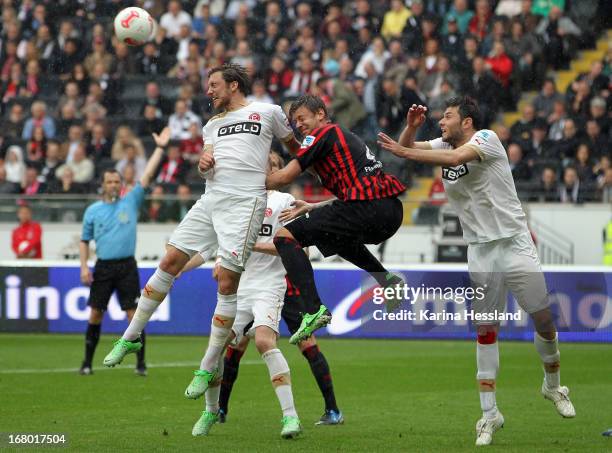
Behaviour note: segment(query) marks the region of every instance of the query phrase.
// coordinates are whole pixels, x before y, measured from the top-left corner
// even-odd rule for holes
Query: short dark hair
[[[246,95],[250,94],[251,86],[251,80],[247,72],[246,68],[240,65],[231,63],[228,63],[218,66],[210,70],[208,74],[208,79],[213,74],[217,72],[221,72],[223,78],[226,83],[237,82],[239,91]]]
[[[115,174],[119,175],[120,179],[123,180],[121,173],[116,169],[114,168],[109,168],[104,170],[101,176],[101,182],[103,183],[105,179],[105,175],[108,174]]]
[[[446,108],[453,107],[457,107],[461,120],[468,118],[472,119],[474,129],[479,129],[481,124],[481,115],[480,110],[476,102],[473,98],[466,96],[461,97],[454,97],[450,99],[446,103]]]
[[[311,95],[304,95],[299,97],[294,101],[292,103],[289,110],[289,115],[291,119],[298,108],[304,107],[314,113],[316,113],[321,110],[323,111],[326,117],[329,117],[328,112],[326,107],[323,101],[319,97]]]

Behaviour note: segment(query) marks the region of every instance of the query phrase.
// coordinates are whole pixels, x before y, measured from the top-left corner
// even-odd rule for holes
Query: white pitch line
[[[79,368],[56,368],[52,369],[0,369],[0,374],[36,374],[59,373],[75,373],[79,371]],[[147,368],[168,368],[191,367],[198,367],[200,363],[194,362],[166,362],[168,363],[147,364]],[[243,360],[239,362],[242,365],[262,365],[265,363],[261,360]],[[94,368],[94,372],[103,371],[108,371],[112,368],[104,367]],[[125,365],[120,365],[114,368],[121,369],[129,369],[133,366]]]

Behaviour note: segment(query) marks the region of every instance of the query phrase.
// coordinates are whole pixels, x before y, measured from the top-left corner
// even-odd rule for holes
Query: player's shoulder
[[[219,120],[223,118],[227,115],[227,112],[224,111],[214,115],[208,120],[205,126],[206,127],[210,126],[208,125],[213,125],[214,122]]]
[[[279,105],[275,104],[262,102],[258,101],[253,101],[248,105],[249,109],[256,110],[264,112],[269,112],[273,111],[282,110],[282,109]]]
[[[98,211],[104,206],[104,202],[102,200],[98,200],[87,207],[84,214],[87,215],[93,215]]]
[[[474,135],[473,134],[473,139],[478,139],[486,143],[489,142],[493,143],[497,142],[501,142],[500,141],[497,135],[493,130],[487,129],[481,129],[477,131],[476,131]]]

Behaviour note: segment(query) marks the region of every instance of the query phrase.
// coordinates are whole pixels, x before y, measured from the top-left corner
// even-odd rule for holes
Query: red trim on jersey
[[[363,200],[365,199],[364,187],[363,186],[357,175],[357,172],[353,161],[352,156],[345,139],[344,135],[339,127],[336,124],[335,129],[339,139],[348,163],[353,178],[357,187],[356,187],[359,192],[358,199]]]

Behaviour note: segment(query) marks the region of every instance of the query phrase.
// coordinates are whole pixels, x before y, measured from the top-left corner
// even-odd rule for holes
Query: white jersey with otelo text
[[[280,257],[254,251],[249,258],[245,266],[245,270],[241,277],[238,290],[238,300],[247,295],[266,293],[279,293],[283,296],[286,289],[285,276],[286,272]],[[289,208],[295,199],[292,195],[276,191],[270,191],[268,194],[266,210],[257,243],[272,243],[275,234],[283,225],[278,218],[282,210]]]
[[[288,119],[280,106],[257,102],[252,102],[246,106],[234,111],[224,112],[211,118],[203,129],[204,146],[212,145],[215,162],[211,175],[207,179],[207,192],[218,191],[237,195],[260,196],[265,196],[265,182],[268,163],[268,158],[273,137],[284,140],[293,135]]]
[[[518,198],[506,152],[496,133],[490,130],[478,130],[466,144],[474,145],[479,156],[478,160],[471,161],[454,168],[443,167],[442,172],[443,183],[449,202],[458,214],[463,230],[464,239],[469,243],[482,243],[510,237],[528,231],[524,212]],[[438,138],[428,142],[432,149],[452,149],[451,145]]]

